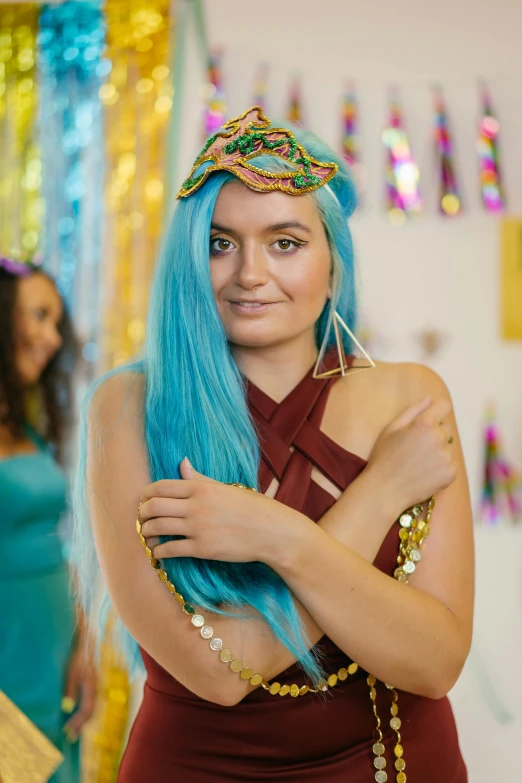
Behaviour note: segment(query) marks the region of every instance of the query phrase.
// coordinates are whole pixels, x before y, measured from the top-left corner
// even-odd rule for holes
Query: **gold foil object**
[[[63,761],[63,757],[60,752],[13,702],[0,690],[0,778],[3,783],[46,783]]]

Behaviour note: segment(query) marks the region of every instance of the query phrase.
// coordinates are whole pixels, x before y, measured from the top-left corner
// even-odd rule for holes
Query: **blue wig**
[[[152,481],[180,478],[179,465],[186,455],[198,472],[223,482],[238,482],[257,487],[259,445],[246,400],[244,382],[234,361],[214,299],[209,268],[210,225],[220,188],[235,177],[227,172],[215,172],[193,195],[178,202],[161,251],[151,294],[144,360],[130,368],[145,373],[145,436]],[[195,605],[219,613],[240,612],[244,617],[251,606],[263,617],[277,638],[292,652],[314,682],[321,676],[321,666],[310,649],[291,594],[283,580],[263,562],[231,563],[190,558],[169,559],[162,563],[176,589]],[[356,206],[355,190],[344,162],[311,133],[295,130],[296,138],[317,161],[336,161],[340,169],[329,184],[311,193],[319,209],[331,251],[334,287],[333,303],[327,303],[316,327],[318,346],[322,342],[332,306],[353,331],[356,312],[352,238],[346,222]],[[85,512],[85,445],[80,454],[77,488],[76,545],[80,595],[88,611],[92,606],[97,562],[88,516]],[[288,168],[287,161],[265,154],[253,162],[266,170],[280,171]],[[85,444],[85,412],[82,437]],[[102,624],[107,612],[100,613]],[[106,596],[103,605],[110,606]]]

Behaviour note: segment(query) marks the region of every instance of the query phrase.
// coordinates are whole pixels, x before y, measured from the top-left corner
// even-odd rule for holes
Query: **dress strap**
[[[302,511],[306,505],[311,482],[312,470],[314,466],[342,490],[346,486],[348,477],[343,469],[347,452],[322,433],[320,427],[331,388],[340,376],[318,379],[313,379],[313,367],[282,402],[277,403],[252,383],[247,383],[248,400],[261,446],[262,457],[259,473],[260,490],[265,493],[274,478],[280,483],[275,497],[284,504]],[[336,351],[325,355],[325,363],[333,369],[337,358]],[[349,365],[354,357],[348,357]]]

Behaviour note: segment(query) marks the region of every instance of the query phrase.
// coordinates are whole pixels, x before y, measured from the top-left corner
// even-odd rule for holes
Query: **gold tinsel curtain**
[[[168,123],[173,100],[173,95],[170,63],[173,38],[173,20],[172,5],[166,0],[108,0],[106,8],[108,27],[108,57],[113,65],[108,82],[101,89],[101,99],[105,107],[108,166],[106,186],[106,232],[104,250],[106,316],[102,351],[106,368],[123,363],[140,350],[145,332],[145,317],[152,270],[163,225]]]
[[[21,258],[33,255],[39,245],[43,219],[42,201],[40,195],[42,172],[40,152],[35,142],[34,128],[37,113],[36,41],[39,7],[34,4],[0,4],[0,252]]]

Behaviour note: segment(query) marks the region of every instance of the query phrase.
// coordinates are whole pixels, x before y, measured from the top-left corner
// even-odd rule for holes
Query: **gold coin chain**
[[[410,575],[414,573],[418,562],[422,559],[421,546],[430,533],[430,524],[432,512],[435,505],[435,500],[433,496],[428,502],[426,518],[421,520],[424,509],[422,505],[416,505],[402,514],[399,519],[400,528],[399,535],[399,554],[397,560],[398,566],[394,573],[394,577],[400,582],[407,584]]]
[[[426,519],[421,519],[425,507],[419,504],[404,512],[399,519],[400,528],[399,535],[399,554],[397,560],[397,567],[394,573],[395,580],[408,585],[409,576],[415,572],[417,564],[422,558],[420,549],[425,539],[430,534],[430,524],[432,512],[435,505],[435,500],[433,496],[428,502],[427,506]],[[385,747],[382,741],[381,721],[378,714],[376,702],[377,696],[376,686],[377,680],[373,675],[369,675],[367,681],[370,691],[370,697],[376,722],[376,728],[374,734],[375,741],[373,745],[375,776],[376,783],[386,783],[388,776],[386,770]],[[396,737],[394,749],[395,760],[394,765],[397,772],[396,783],[406,783],[407,777],[405,771],[406,763],[403,757],[404,751],[400,732],[401,720],[398,716],[398,693],[392,685],[385,684],[391,696],[391,718],[389,724]]]
[[[328,690],[357,672],[360,667],[355,662],[320,680],[315,688],[305,685],[282,685],[278,682],[268,683],[261,674],[255,673],[253,669],[244,666],[242,661],[234,656],[231,650],[223,646],[223,641],[214,635],[214,629],[206,623],[203,615],[197,612],[193,605],[186,601],[169,579],[159,560],[155,558],[142,532],[142,522],[140,513],[141,503],[136,520],[136,530],[151,565],[156,571],[159,579],[173,595],[185,614],[190,617],[192,625],[198,629],[202,638],[208,640],[211,650],[219,653],[219,657],[222,662],[229,665],[230,670],[255,687],[260,686],[272,695],[296,697],[311,693]],[[410,574],[414,573],[422,555],[420,549],[425,539],[429,535],[431,516],[435,503],[433,496],[428,502],[426,518],[421,519],[424,509],[422,505],[416,505],[404,512],[399,519],[400,528],[399,537],[399,553],[394,578],[407,585]],[[388,780],[381,722],[376,706],[377,692],[375,687],[377,683],[375,676],[368,675],[367,682],[370,689],[370,697],[376,722],[373,747],[376,783],[384,783]],[[398,715],[398,693],[391,685],[385,684],[391,695],[391,718],[389,724],[397,739],[394,749],[395,760],[394,765],[397,772],[396,783],[406,783],[407,777],[404,771],[406,766],[400,732],[401,721]],[[251,488],[234,482],[231,486],[256,491]]]
[[[248,681],[253,686],[260,686],[272,695],[297,697],[310,693],[315,693],[328,690],[357,672],[359,668],[356,663],[351,663],[346,667],[342,667],[335,673],[330,674],[327,679],[320,679],[315,688],[308,685],[286,684],[282,685],[278,682],[268,683],[263,677],[252,669],[244,666],[242,661],[234,656],[231,650],[223,645],[223,641],[214,635],[214,630],[212,626],[207,624],[203,615],[197,612],[193,605],[186,601],[169,579],[159,560],[155,558],[142,533],[142,522],[139,510],[136,522],[136,530],[151,565],[155,569],[159,579],[166,587],[180,605],[184,613],[189,616],[193,626],[198,629],[202,638],[209,641],[210,649],[218,653],[222,662],[228,664],[231,671],[240,675],[241,679]]]

